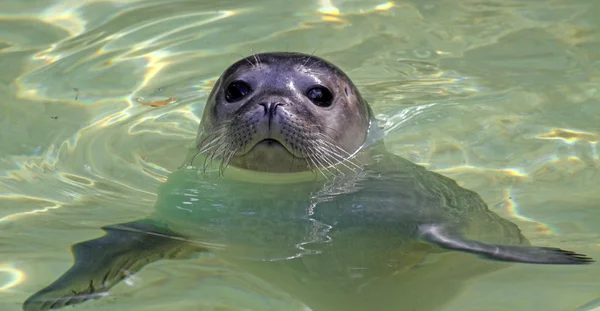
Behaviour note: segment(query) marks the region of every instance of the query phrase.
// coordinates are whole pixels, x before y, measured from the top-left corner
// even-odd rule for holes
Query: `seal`
[[[493,213],[476,193],[461,187],[453,180],[388,152],[372,111],[348,76],[334,65],[318,57],[297,53],[262,53],[239,60],[224,71],[212,90],[203,112],[195,147],[188,156],[185,165],[172,173],[159,189],[154,211],[148,218],[104,227],[105,236],[72,245],[75,261],[72,267],[51,284],[28,298],[23,305],[24,311],[38,311],[70,305],[106,295],[113,286],[150,263],[163,259],[185,259],[199,252],[211,252],[223,260],[278,287],[314,310],[437,310],[458,293],[470,277],[506,267],[510,263],[553,264],[588,264],[594,260],[584,255],[562,249],[532,246],[515,224]]]
[[[211,92],[202,119],[197,144],[207,149],[214,146],[206,141],[219,143],[218,156],[222,156],[234,166],[248,170],[285,173],[305,171],[321,166],[329,161],[335,163],[358,150],[365,141],[371,119],[370,109],[350,79],[338,68],[317,58],[308,58],[300,54],[267,54],[256,56],[256,63],[251,63],[249,59],[238,62],[226,70]]]

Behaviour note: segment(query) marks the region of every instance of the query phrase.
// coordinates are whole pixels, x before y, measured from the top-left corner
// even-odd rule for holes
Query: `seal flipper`
[[[526,263],[539,264],[588,264],[594,262],[593,259],[585,255],[557,248],[542,247],[519,245],[499,245],[491,244],[465,239],[453,234],[439,225],[420,225],[419,232],[425,240],[446,249],[467,252],[494,260],[502,261]]]
[[[50,285],[31,296],[23,304],[23,311],[39,311],[59,308],[68,305],[76,304],[92,299],[96,299],[106,295],[108,290],[125,278],[135,273],[151,262],[163,259],[178,259],[189,258],[195,253],[204,249],[187,242],[184,238],[148,220],[142,220],[133,222],[101,227],[107,233],[99,238],[79,243],[72,246],[72,252],[74,256],[74,265]]]

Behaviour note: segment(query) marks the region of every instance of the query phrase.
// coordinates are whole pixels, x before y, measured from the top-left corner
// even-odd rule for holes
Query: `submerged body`
[[[46,310],[84,301],[108,290],[126,276],[137,271],[150,262],[167,258],[186,258],[195,252],[212,252],[224,260],[282,289],[315,311],[408,310],[436,310],[460,292],[462,284],[470,277],[504,267],[503,262],[550,264],[580,264],[592,262],[590,258],[568,251],[530,246],[516,225],[491,212],[476,193],[458,186],[454,181],[385,151],[370,110],[352,83],[340,70],[320,59],[302,54],[270,53],[243,60],[231,66],[218,81],[207,104],[198,137],[196,162],[205,164],[205,174],[186,168],[174,172],[159,190],[154,214],[145,220],[105,227],[108,235],[74,245],[75,265],[56,281],[27,300],[24,305],[25,311]],[[211,170],[209,163],[216,158],[219,169]],[[233,166],[224,177],[220,175],[229,164]],[[493,260],[483,260],[473,254]]]
[[[360,174],[347,174],[332,181],[304,182],[289,184],[263,184],[232,180],[198,179],[193,171],[180,171],[158,192],[161,198],[153,219],[212,251],[226,261],[284,290],[316,311],[371,310],[436,310],[458,295],[470,277],[507,267],[505,263],[485,261],[472,255],[448,251],[424,239],[422,226],[446,225],[457,231],[457,236],[501,245],[529,245],[517,226],[491,212],[477,194],[460,187],[452,180],[377,148],[370,151],[380,162],[365,166]],[[216,191],[207,194],[208,187],[215,187]]]
[[[426,225],[445,225],[449,228],[459,228],[465,238],[472,236],[483,242],[498,244],[528,244],[516,225],[491,212],[477,194],[458,186],[456,182],[375,147],[370,151],[380,162],[364,165],[360,172],[346,174],[330,180],[302,181],[291,183],[258,183],[206,174],[200,180],[195,170],[182,170],[173,174],[160,190],[155,212],[152,219],[192,240],[221,245],[215,251],[230,257],[264,261],[284,260],[305,255],[330,253],[354,248],[372,251],[379,244],[386,250],[410,249],[413,243],[422,243],[419,239]],[[385,264],[391,263],[395,259],[387,258]],[[366,262],[356,266],[367,266]]]

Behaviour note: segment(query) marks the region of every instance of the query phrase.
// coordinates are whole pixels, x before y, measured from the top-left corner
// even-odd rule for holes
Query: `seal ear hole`
[[[349,87],[345,87],[345,94],[348,96],[350,96],[348,88]]]
[[[237,80],[230,83],[225,90],[225,97],[226,101],[232,103],[240,100],[247,95],[253,91],[249,84],[241,80]]]
[[[316,105],[320,107],[328,107],[332,105],[333,101],[333,96],[330,90],[323,86],[316,86],[309,88],[305,95]]]

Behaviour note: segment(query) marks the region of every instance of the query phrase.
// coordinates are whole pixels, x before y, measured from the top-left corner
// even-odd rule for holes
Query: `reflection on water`
[[[600,257],[597,225],[599,196],[600,78],[600,4],[593,0],[480,1],[476,0],[418,1],[356,1],[348,0],[280,2],[254,1],[111,1],[89,0],[35,1],[5,0],[0,9],[0,158],[0,216],[2,257],[0,261],[1,310],[19,310],[21,301],[70,265],[69,244],[100,235],[99,226],[141,218],[152,211],[157,186],[182,162],[194,138],[207,93],[224,67],[246,54],[277,50],[314,53],[336,63],[352,77],[386,126],[388,148],[398,154],[456,179],[461,185],[479,192],[493,210],[517,223],[533,243],[575,249],[596,258]],[[249,293],[247,284],[259,284],[210,258],[184,263],[156,263],[112,293],[121,308],[129,310],[185,310],[202,305],[233,309],[255,306],[261,310],[302,307],[271,288],[263,292],[278,302],[257,300],[262,290]],[[478,279],[445,309],[449,310],[593,310],[598,307],[597,265],[579,269],[519,265]],[[93,310],[112,310],[114,299],[77,308]],[[157,287],[170,294],[156,296]]]

